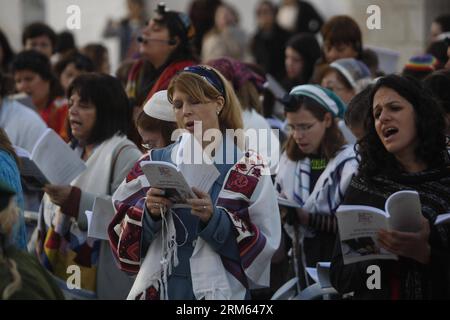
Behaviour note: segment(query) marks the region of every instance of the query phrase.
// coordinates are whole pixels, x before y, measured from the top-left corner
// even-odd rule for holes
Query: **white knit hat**
[[[167,95],[167,90],[163,90],[155,93],[144,105],[143,110],[148,116],[161,120],[169,122],[176,122],[175,114],[172,105],[169,101]]]

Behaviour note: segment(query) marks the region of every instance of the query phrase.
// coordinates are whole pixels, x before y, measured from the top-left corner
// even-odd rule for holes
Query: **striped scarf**
[[[309,158],[305,158],[305,159],[298,161],[296,165],[293,195],[296,202],[303,207],[310,194],[310,182],[311,166],[311,162]]]

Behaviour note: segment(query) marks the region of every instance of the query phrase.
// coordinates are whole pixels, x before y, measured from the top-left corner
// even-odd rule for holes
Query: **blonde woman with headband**
[[[117,212],[109,228],[110,241],[118,262],[123,270],[138,275],[127,299],[250,299],[250,289],[269,286],[270,263],[273,254],[278,247],[280,239],[280,224],[276,196],[267,165],[262,157],[255,153],[242,151],[230,135],[226,135],[226,129],[243,129],[239,103],[231,86],[218,71],[206,66],[195,66],[186,68],[171,80],[168,90],[168,100],[172,103],[177,123],[185,132],[175,143],[165,148],[151,150],[148,159],[169,162],[181,167],[185,158],[171,156],[185,152],[192,141],[200,142],[202,153],[211,147],[208,141],[197,141],[197,132],[203,136],[212,130],[221,133],[214,145],[214,152],[210,158],[218,176],[207,192],[192,188],[197,198],[188,200],[190,209],[174,209],[164,190],[153,188],[146,182],[138,192],[130,193],[127,187],[140,175],[139,171],[131,172],[114,195]]]

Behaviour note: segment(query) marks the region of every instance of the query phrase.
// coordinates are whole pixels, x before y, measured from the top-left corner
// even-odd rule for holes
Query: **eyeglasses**
[[[315,122],[311,124],[302,124],[292,125],[288,124],[286,127],[288,134],[291,134],[295,132],[308,133],[318,121]]]

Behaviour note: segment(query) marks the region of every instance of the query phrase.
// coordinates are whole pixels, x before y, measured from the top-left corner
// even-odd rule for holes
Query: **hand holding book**
[[[186,199],[188,204],[191,206],[191,214],[198,216],[205,224],[209,221],[214,211],[212,201],[208,193],[202,191],[194,187],[192,189],[193,193],[199,198],[192,198]],[[172,207],[173,203],[169,199],[165,197],[165,191],[161,189],[154,188],[150,188],[147,193],[146,202],[147,208],[151,215],[155,219],[159,219],[161,215],[161,210],[164,212],[168,208]]]
[[[155,188],[151,188],[147,191],[146,198],[146,202],[145,202],[147,209],[152,217],[155,219],[159,219],[161,215],[161,211],[165,212],[166,208],[167,208],[172,206],[172,202],[167,198],[165,196],[165,191],[162,189]]]
[[[344,264],[375,259],[398,259],[398,256],[408,257],[423,263],[429,262],[429,249],[428,240],[430,228],[429,222],[422,215],[419,195],[416,191],[402,190],[392,194],[385,202],[385,211],[374,207],[359,205],[341,205],[336,212]]]
[[[430,228],[428,220],[422,216],[422,222],[421,229],[417,232],[404,232],[393,230],[380,229],[378,233],[378,242],[380,246],[390,252],[399,256],[408,257],[426,265],[429,261],[430,257],[430,248],[428,240],[430,233]]]
[[[195,194],[198,198],[196,199],[187,199],[188,204],[192,205],[191,214],[198,216],[202,222],[207,223],[211,218],[214,211],[214,207],[213,206],[212,201],[208,193],[203,192],[197,188],[193,187],[192,189]]]
[[[63,206],[64,204],[69,198],[72,188],[72,187],[68,185],[64,186],[46,184],[43,189],[44,192],[47,193],[50,198],[51,202],[59,206]]]
[[[149,183],[149,185],[160,190],[164,190],[164,194],[165,198],[170,199],[172,208],[178,208],[182,207],[191,208],[190,204],[187,203],[187,199],[197,198],[191,187],[195,187],[203,192],[208,192],[220,174],[214,165],[190,165],[188,171],[186,166],[181,166],[182,170],[172,163],[159,161],[142,161],[141,167]]]

